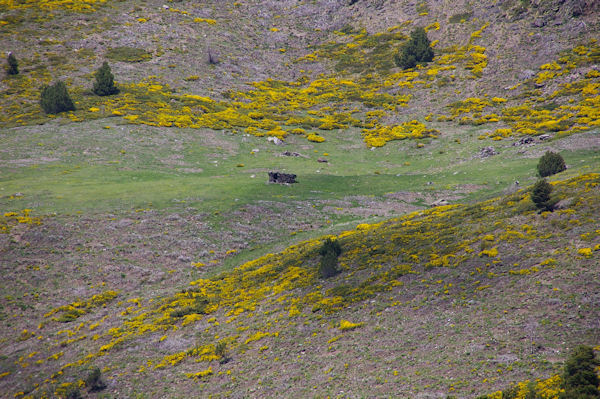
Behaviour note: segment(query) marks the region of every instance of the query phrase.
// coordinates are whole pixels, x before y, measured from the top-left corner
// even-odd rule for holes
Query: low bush
[[[537,168],[540,177],[545,177],[553,175],[561,172],[567,169],[564,160],[560,154],[548,151],[540,158]]]
[[[90,371],[84,382],[86,386],[90,392],[97,392],[102,390],[106,388],[106,384],[102,381],[100,368],[96,367]]]
[[[122,46],[122,47],[110,48],[106,54],[106,58],[114,61],[129,62],[140,62],[149,60],[152,56],[147,50],[137,48]]]

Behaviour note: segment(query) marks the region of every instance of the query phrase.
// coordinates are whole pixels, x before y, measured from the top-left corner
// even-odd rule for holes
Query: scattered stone
[[[117,224],[117,227],[121,228],[129,226],[133,224],[134,222],[133,220],[125,218],[125,219],[120,220]]]
[[[517,142],[513,143],[513,146],[519,146],[531,144],[534,142],[533,138],[529,136],[527,136],[518,140]]]
[[[481,149],[479,153],[479,157],[484,158],[485,158],[496,155],[499,153],[491,146],[488,146]]]
[[[180,262],[187,263],[192,261],[192,258],[188,256],[184,255],[179,255],[177,258],[178,261]]]
[[[571,198],[566,199],[562,200],[555,204],[554,208],[555,210],[568,209],[573,203],[573,199]]]
[[[283,156],[289,156],[298,157],[302,156],[300,154],[296,152],[285,151],[280,154]]]
[[[548,134],[543,134],[538,137],[540,141],[544,141],[549,139],[552,137]]]
[[[257,153],[259,152],[259,149],[253,149],[252,152]]]
[[[318,158],[318,160],[317,161],[321,163],[328,163],[328,160],[324,158]]]
[[[499,363],[508,364],[513,363],[519,360],[519,357],[513,354],[501,354],[496,357],[495,362]]]
[[[530,69],[528,69],[523,71],[518,75],[519,80],[528,80],[536,76],[536,72]]]
[[[296,183],[296,177],[298,177],[294,174],[290,174],[278,172],[268,172],[269,179],[269,183],[290,184]]]
[[[162,8],[166,10],[168,10],[170,7],[167,5],[163,5]]]
[[[538,18],[533,21],[532,26],[535,27],[540,28],[546,25],[546,23],[543,19],[539,18]]]
[[[276,145],[284,145],[284,142],[280,139],[276,137],[272,136],[270,136],[266,139],[270,142],[271,142]]]
[[[444,206],[449,204],[447,200],[443,199],[439,199],[430,204],[430,206],[435,207],[440,206]]]

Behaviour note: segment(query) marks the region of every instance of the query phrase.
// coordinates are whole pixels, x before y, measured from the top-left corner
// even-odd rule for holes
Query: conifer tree
[[[565,162],[561,155],[557,153],[551,151],[547,151],[540,159],[537,168],[540,177],[547,177],[566,170]]]
[[[433,60],[434,54],[430,41],[427,36],[425,29],[422,27],[417,27],[412,31],[410,40],[401,47],[395,57],[396,64],[403,69],[414,68],[417,64],[421,64],[429,62]]]
[[[591,347],[581,345],[576,348],[565,364],[564,371],[562,377],[562,387],[565,391],[560,394],[560,399],[600,399],[600,392],[598,388],[600,381],[596,372],[596,368],[600,363],[595,357],[594,351]]]
[[[556,200],[551,200],[550,194],[554,188],[544,179],[539,179],[536,183],[533,188],[531,196],[532,200],[540,211],[553,211]]]
[[[319,269],[319,275],[323,278],[328,278],[335,275],[340,272],[337,268],[338,258],[342,251],[339,243],[335,240],[331,240],[329,237],[323,244],[319,251],[321,258]]]
[[[100,96],[106,96],[120,93],[119,92],[119,89],[115,86],[114,81],[114,77],[108,64],[108,62],[104,61],[103,65],[96,71],[95,75],[96,81],[94,82],[93,91],[96,94]]]
[[[40,104],[45,113],[50,114],[56,114],[62,112],[75,110],[74,104],[68,93],[66,86],[62,81],[57,81],[54,85],[42,87]]]

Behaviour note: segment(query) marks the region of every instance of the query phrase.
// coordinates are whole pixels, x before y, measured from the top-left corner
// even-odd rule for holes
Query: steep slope
[[[21,74],[1,77],[0,86],[0,210],[0,397],[67,397],[78,389],[92,397],[313,397],[338,396],[473,397],[505,388],[509,383],[546,377],[550,387],[570,348],[581,343],[598,346],[600,237],[598,228],[600,148],[600,9],[592,0],[508,1],[224,1],[0,0],[0,47],[16,54]],[[560,151],[569,166],[553,184],[562,206],[555,213],[537,213],[525,187],[535,182],[535,161],[547,150]],[[394,65],[394,56],[416,25],[425,27],[437,57],[429,64],[404,72]],[[40,87],[57,79],[65,80],[78,110],[57,115],[44,115],[39,106]],[[326,237],[338,239],[342,247],[339,275],[325,280],[318,278],[319,248]],[[107,58],[122,93],[104,98],[92,95],[93,73]],[[264,185],[265,172],[276,169],[300,174],[298,186]],[[92,367],[100,367],[107,390],[88,393],[85,380]],[[439,200],[463,203],[429,209]]]
[[[373,225],[360,225],[336,236],[343,250],[340,260],[341,274],[323,281],[317,277],[318,250],[323,238],[302,242],[276,254],[270,254],[213,277],[196,280],[173,296],[124,299],[126,294],[111,291],[52,310],[14,338],[12,354],[2,361],[8,372],[1,381],[3,389],[64,392],[65,388],[83,378],[90,364],[103,368],[109,391],[118,396],[181,397],[196,395],[305,397],[309,395],[376,396],[387,394],[432,397],[448,394],[468,397],[506,387],[506,383],[556,374],[566,353],[577,343],[598,344],[598,279],[600,236],[597,226],[600,176],[592,173],[553,183],[555,194],[561,201],[561,209],[537,214],[526,190],[482,203],[439,207]],[[215,352],[220,343],[226,349]]]

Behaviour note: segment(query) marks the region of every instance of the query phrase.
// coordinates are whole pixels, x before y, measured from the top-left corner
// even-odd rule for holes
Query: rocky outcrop
[[[294,174],[290,174],[278,172],[268,172],[269,179],[269,183],[290,184],[296,183],[296,175]]]

